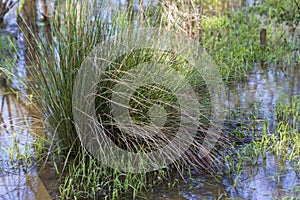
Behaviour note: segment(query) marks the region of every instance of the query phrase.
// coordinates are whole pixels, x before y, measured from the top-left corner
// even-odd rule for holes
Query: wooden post
[[[261,49],[262,51],[266,50],[266,36],[267,32],[265,28],[263,28],[260,32],[260,41]]]
[[[260,32],[260,40],[261,56],[262,54],[261,59],[261,67],[264,68],[265,68],[265,60],[264,53],[266,49],[266,36],[267,32],[265,28],[262,28]]]

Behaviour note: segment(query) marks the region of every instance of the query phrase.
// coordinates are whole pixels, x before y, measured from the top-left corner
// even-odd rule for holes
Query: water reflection
[[[269,119],[273,114],[274,108],[279,97],[285,96],[290,98],[287,100],[291,100],[292,97],[300,94],[300,75],[299,71],[300,67],[299,65],[294,67],[295,69],[292,74],[287,74],[287,73],[277,69],[271,69],[267,72],[263,69],[259,69],[251,75],[249,77],[247,82],[241,82],[237,84],[233,84],[228,94],[228,98],[229,102],[231,108],[237,108],[241,107],[247,109],[252,108],[254,103],[258,103],[261,107],[262,111],[262,118]]]
[[[20,100],[23,97],[18,97],[18,94],[13,92],[12,90],[4,87],[0,87],[0,103],[1,107],[0,118],[0,144],[1,150],[0,159],[12,161],[17,155],[10,155],[10,153],[18,153],[22,155],[28,154],[33,150],[28,149],[39,135],[43,133],[43,125],[41,119],[37,112],[32,109],[30,105]],[[8,150],[12,151],[14,152],[9,152]]]
[[[34,150],[33,145],[36,140],[44,131],[44,127],[42,126],[41,117],[31,107],[28,103],[21,101],[21,97],[10,89],[4,87],[0,87],[0,103],[1,107],[0,118],[0,199],[50,199],[50,196],[37,175],[36,169],[34,165]]]
[[[288,162],[284,162],[278,157],[270,154],[264,158],[260,158],[256,164],[243,165],[242,174],[238,179],[236,183],[236,187],[233,187],[236,178],[234,174],[230,175],[224,175],[215,177],[201,174],[197,174],[192,180],[189,179],[185,182],[180,182],[176,188],[169,188],[165,185],[155,188],[153,194],[147,193],[142,195],[148,198],[165,199],[217,199],[222,197],[246,199],[280,199],[284,198],[296,199],[300,198],[300,178],[298,174],[299,171],[293,167],[293,163]],[[277,69],[267,71],[263,69],[259,69],[249,77],[248,81],[233,84],[228,94],[229,104],[232,109],[237,109],[242,112],[251,110],[257,104],[262,119],[268,119],[271,123],[274,118],[276,102],[279,98],[286,97],[287,102],[290,102],[292,97],[296,95],[300,95],[300,66],[294,66],[293,73],[284,72]]]
[[[39,200],[51,200],[51,198],[48,193],[43,184],[36,176],[32,175],[26,175],[22,176],[18,175],[8,175],[10,176],[0,177],[0,199],[6,200],[23,200],[27,199],[34,200],[34,199]]]
[[[264,200],[273,199],[280,199],[289,197],[300,198],[300,180],[296,170],[287,162],[286,163],[281,160],[277,157],[272,155],[268,155],[264,160],[260,159],[261,165],[263,162],[263,167],[248,167],[248,170],[245,170],[242,176],[237,184],[236,196],[245,198],[246,199],[266,199]]]
[[[32,107],[27,97],[21,95],[27,95],[26,90],[18,79],[13,78],[11,85],[16,91],[0,86],[0,153],[0,199],[51,199],[48,193],[38,175],[39,173],[35,166],[35,151],[33,145],[45,132],[41,115],[36,109]],[[47,6],[47,0],[31,0],[25,2],[21,13],[22,19],[17,20],[17,6],[5,16],[3,25],[0,29],[0,34],[1,38],[9,36],[11,40],[14,44],[18,51],[18,55],[11,58],[17,57],[16,64],[16,68],[14,74],[28,79],[31,75],[28,67],[30,64],[27,48],[29,44],[26,42],[32,40],[32,35],[22,32],[21,29],[25,30],[29,27],[35,34],[43,33],[50,42],[51,38],[50,24],[45,22],[46,16],[49,14]],[[47,168],[47,175],[52,174]],[[52,180],[48,176],[49,184]]]

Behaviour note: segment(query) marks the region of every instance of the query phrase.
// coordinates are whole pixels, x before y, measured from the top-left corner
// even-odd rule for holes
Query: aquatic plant
[[[300,152],[299,145],[300,147],[299,138],[299,133],[300,111],[300,101],[298,95],[289,99],[283,97],[277,101],[275,113],[276,115],[275,122],[274,133],[270,133],[267,128],[264,129],[263,134],[262,142],[260,143],[260,147],[264,152],[268,151],[272,152],[280,157],[283,161],[288,161],[295,162],[296,166],[300,166]]]
[[[51,21],[53,33],[52,37],[57,38],[52,44],[50,40],[46,45],[40,37],[30,30],[24,30],[27,34],[31,35],[30,41],[27,41],[28,44],[30,60],[32,67],[29,71],[32,75],[32,79],[27,81],[28,87],[34,96],[35,102],[42,112],[47,120],[47,124],[50,131],[60,139],[60,146],[68,150],[74,146],[74,142],[77,141],[77,147],[79,146],[75,129],[72,120],[72,94],[73,84],[76,73],[85,57],[90,51],[102,38],[102,21],[99,14],[93,16],[96,20],[91,20],[92,16],[88,14],[86,2],[68,1],[64,4],[60,3],[56,14]],[[73,9],[79,5],[80,9]]]
[[[90,4],[86,2],[68,0],[60,3],[49,20],[51,24],[53,40],[46,41],[28,28],[24,30],[27,34],[29,52],[31,59],[31,66],[28,72],[32,75],[32,79],[27,80],[28,88],[32,95],[34,103],[38,106],[46,120],[46,128],[51,133],[46,143],[50,147],[47,158],[51,158],[55,169],[62,174],[58,194],[62,198],[119,198],[122,193],[129,193],[129,198],[136,197],[138,192],[162,181],[169,181],[171,186],[174,179],[167,177],[172,175],[174,169],[180,174],[190,166],[213,172],[213,165],[217,162],[219,157],[213,152],[205,159],[199,159],[198,154],[204,134],[214,134],[207,131],[211,106],[207,95],[207,89],[203,80],[192,71],[188,70],[188,62],[172,52],[159,52],[156,57],[149,54],[149,49],[140,50],[118,57],[107,68],[98,84],[96,102],[97,112],[99,121],[113,141],[121,148],[136,152],[145,152],[154,150],[169,142],[174,135],[169,130],[173,131],[177,129],[178,116],[182,110],[178,104],[178,99],[166,88],[151,84],[137,89],[129,101],[130,109],[129,113],[136,125],[149,125],[152,117],[149,108],[156,104],[160,105],[159,109],[170,110],[168,117],[169,123],[165,128],[165,134],[141,142],[134,137],[128,137],[122,129],[128,128],[126,124],[121,128],[116,127],[111,101],[112,89],[116,84],[124,81],[121,77],[125,74],[132,76],[127,71],[139,62],[146,62],[156,60],[161,63],[166,63],[189,78],[189,83],[198,91],[197,96],[204,106],[203,115],[199,120],[201,124],[198,131],[197,140],[192,145],[190,151],[168,168],[164,166],[152,173],[146,174],[125,173],[119,170],[108,167],[91,155],[86,149],[81,146],[75,127],[73,116],[72,96],[75,78],[82,63],[86,57],[97,44],[104,42],[114,33],[124,27],[155,25],[160,27],[178,31],[201,41],[205,49],[209,51],[217,63],[222,66],[221,71],[223,78],[227,80],[247,77],[248,73],[254,68],[254,63],[266,56],[272,61],[274,55],[269,47],[277,42],[271,38],[271,24],[267,28],[268,37],[272,42],[268,42],[264,52],[260,49],[259,32],[266,26],[257,15],[242,12],[232,13],[219,17],[203,17],[198,4],[190,7],[171,4],[167,5],[157,5],[160,9],[160,13],[153,12],[149,7],[142,13],[132,13],[120,12],[110,17],[110,21],[106,21],[100,13],[92,9],[102,9],[102,5]],[[243,163],[250,162],[255,163],[259,154],[259,142],[253,141],[239,151],[232,150],[224,158],[228,173],[236,173],[235,186],[241,173]],[[174,6],[178,10],[170,16],[165,14]],[[240,138],[246,135],[240,130],[235,130]],[[179,10],[184,7],[190,9],[188,13]],[[268,147],[267,143],[263,143],[262,147]],[[160,128],[154,124],[152,128]],[[158,116],[159,121],[164,116]],[[282,48],[277,51],[285,52]],[[175,26],[170,25],[175,22]]]
[[[285,27],[279,19],[280,15],[274,15],[274,10],[285,10],[285,13],[293,15],[292,19],[298,18],[299,12],[296,12],[298,8],[295,0],[281,1],[267,1],[249,8],[233,11],[229,10],[221,15],[220,14],[210,15],[206,14],[208,2],[215,3],[211,6],[222,7],[214,1],[204,1],[190,1],[192,2],[181,1],[177,3],[166,1],[161,5],[162,9],[161,20],[160,24],[168,29],[188,35],[201,42],[203,46],[210,54],[214,60],[220,67],[220,72],[225,80],[235,80],[246,79],[248,74],[254,70],[256,65],[264,65],[268,64],[277,66],[283,64],[277,64],[286,60],[288,65],[293,60],[294,50],[298,40],[290,41],[289,37],[290,33],[289,28]],[[260,31],[266,29],[265,48],[261,50]],[[296,29],[297,23],[290,29]],[[293,9],[291,13],[286,11]],[[265,12],[260,11],[264,9]]]

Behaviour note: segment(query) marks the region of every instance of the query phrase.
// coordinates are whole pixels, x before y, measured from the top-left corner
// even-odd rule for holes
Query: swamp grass
[[[51,135],[48,142],[51,154],[50,158],[53,160],[53,164],[58,173],[62,173],[62,184],[59,188],[59,198],[89,198],[93,197],[116,198],[123,192],[130,192],[134,197],[139,190],[147,188],[151,183],[147,179],[150,175],[136,174],[127,174],[115,169],[103,166],[101,162],[92,157],[82,148],[73,123],[72,112],[72,93],[73,85],[77,72],[85,58],[95,46],[109,36],[110,32],[114,32],[114,26],[103,20],[101,12],[90,12],[90,6],[80,1],[66,1],[54,14],[54,18],[50,21],[53,32],[52,38],[56,38],[46,43],[28,27],[24,20],[26,34],[28,39],[27,43],[31,62],[31,67],[29,71],[32,78],[27,81],[27,87],[32,94],[34,102],[43,114],[46,120],[46,126]],[[154,173],[164,177],[168,174],[168,170],[162,169]],[[118,23],[128,18],[121,15],[115,19]],[[131,60],[128,65],[132,65]],[[178,170],[180,167],[175,165]],[[59,9],[64,10],[61,13]],[[122,25],[126,24],[126,20]]]
[[[72,92],[74,80],[83,60],[98,43],[104,40],[114,31],[115,26],[105,21],[100,14],[102,12],[89,12],[90,6],[80,1],[66,1],[62,8],[64,12],[57,11],[50,22],[52,27],[54,40],[44,44],[42,39],[33,32],[30,28],[24,30],[30,40],[27,41],[30,60],[32,61],[30,71],[32,78],[27,83],[27,87],[32,94],[34,102],[43,114],[46,120],[47,129],[52,135],[48,142],[51,154],[51,158],[57,171],[62,174],[62,184],[59,189],[60,193],[60,198],[72,198],[97,196],[109,198],[117,198],[121,192],[130,192],[134,197],[137,192],[150,186],[153,180],[147,181],[150,175],[132,174],[126,174],[116,169],[112,169],[101,165],[101,162],[94,159],[81,147],[79,139],[75,131],[72,116]],[[197,150],[198,143],[195,143],[190,155],[185,156],[180,162],[186,163],[186,161],[195,162],[195,166],[202,166],[197,159],[197,154],[191,154]],[[189,72],[184,69],[180,69],[182,73],[189,77],[191,82],[195,82],[199,88],[202,84],[194,77],[193,72]],[[156,177],[160,176],[163,180],[168,174],[169,170],[161,169],[150,176]],[[127,25],[127,18],[125,14],[116,16],[115,22]],[[216,160],[210,157],[203,166],[210,167],[211,163]],[[171,168],[177,169],[180,172],[181,168],[178,161]],[[127,60],[129,67],[138,56]],[[103,103],[101,110],[105,111],[108,107]],[[119,141],[127,146],[131,145],[127,141]],[[169,104],[175,103],[172,95]],[[136,114],[134,114],[138,121],[143,121]],[[176,60],[174,67],[181,66]],[[140,90],[143,97],[147,91]],[[171,55],[167,55],[163,58],[168,60]],[[152,141],[156,147],[158,145],[157,141]],[[167,100],[169,95],[165,95],[164,99]],[[112,87],[109,82],[107,86]],[[116,137],[118,141],[121,138]]]
[[[297,35],[299,35],[298,18],[299,20],[299,2],[293,0],[279,1],[268,0],[258,4],[258,5],[233,11],[225,11],[222,15],[214,14],[203,15],[205,12],[201,6],[201,1],[192,1],[192,4],[182,2],[177,4],[169,2],[165,3],[162,10],[164,11],[160,19],[162,25],[171,30],[186,34],[200,42],[216,63],[220,67],[220,71],[225,81],[236,81],[246,79],[248,74],[254,71],[257,66],[277,66],[290,65],[294,59],[299,61],[300,56],[294,57],[292,53],[297,49]],[[260,33],[262,29],[266,29],[266,47],[263,51],[261,48]],[[203,1],[203,6],[208,2]],[[291,32],[294,37],[290,38]],[[285,15],[281,14],[284,11]],[[288,15],[291,17],[284,17]]]

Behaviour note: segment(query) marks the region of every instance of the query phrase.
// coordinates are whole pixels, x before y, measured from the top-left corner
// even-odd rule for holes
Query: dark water
[[[255,199],[280,199],[284,197],[300,199],[300,180],[298,175],[291,163],[283,163],[279,159],[272,155],[268,155],[265,159],[260,158],[255,165],[244,166],[242,175],[237,179],[235,174],[229,175],[216,175],[215,177],[205,174],[196,174],[193,179],[186,178],[186,181],[181,181],[174,187],[169,187],[163,184],[156,187],[150,192],[146,192],[140,195],[141,198],[150,199],[174,200],[181,199],[216,199],[220,198]],[[45,189],[43,182],[47,185],[51,182],[51,178],[46,175],[47,171],[41,173],[42,181],[41,181],[36,168],[30,164],[20,167],[18,164],[18,159],[24,159],[24,155],[32,155],[33,151],[32,144],[35,140],[36,135],[43,134],[41,119],[37,113],[27,100],[26,93],[23,97],[16,93],[12,92],[5,87],[0,87],[0,106],[1,111],[0,116],[0,199],[45,199],[50,198]],[[230,88],[228,95],[228,103],[231,108],[238,108],[244,110],[250,110],[257,105],[260,112],[260,118],[272,120],[274,117],[274,108],[279,97],[285,95],[289,98],[300,93],[300,71],[298,67],[288,73],[276,70],[272,65],[263,70],[258,67],[256,71],[248,77],[248,81],[239,83],[234,83]],[[0,40],[9,35],[19,51],[19,55],[16,59],[18,68],[14,72],[20,76],[26,77],[26,62],[25,39],[17,24],[16,17],[16,8],[5,16],[4,24],[0,29]],[[215,9],[249,6],[253,5],[254,1],[249,0],[245,1],[223,1]],[[37,14],[37,22],[39,26],[43,28],[42,15],[39,11]],[[13,86],[22,89],[22,85],[17,79],[13,79]],[[37,1],[38,10],[43,11],[44,7],[43,0]],[[125,1],[121,1],[117,4],[122,7],[126,4]],[[236,187],[233,186],[236,179]]]

